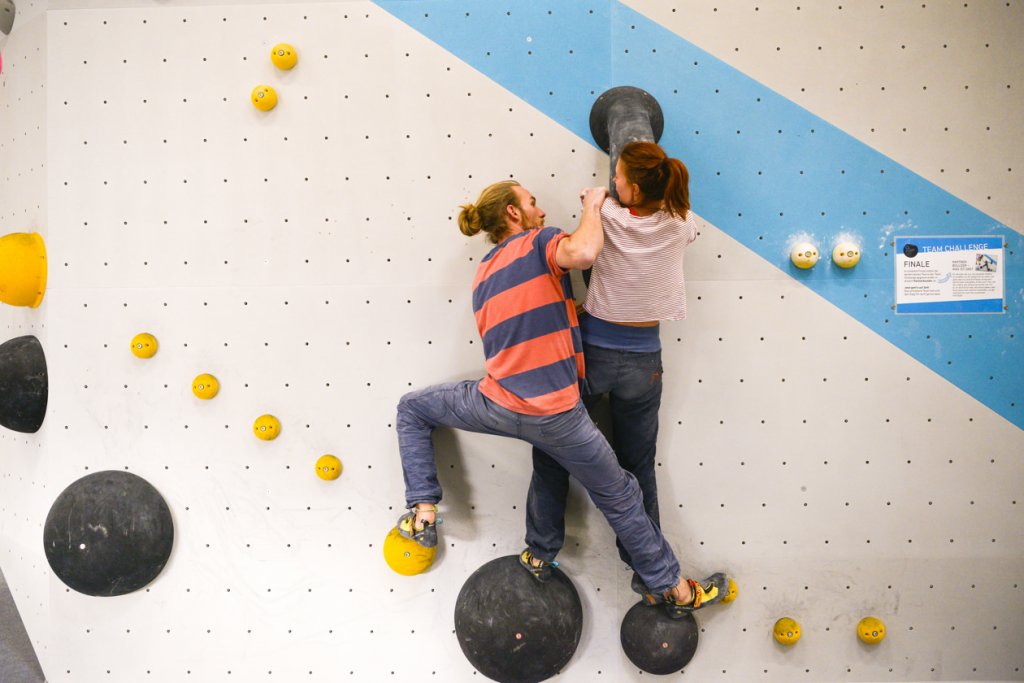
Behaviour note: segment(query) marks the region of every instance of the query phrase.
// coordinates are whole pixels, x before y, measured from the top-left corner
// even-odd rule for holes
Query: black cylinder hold
[[[174,534],[173,523],[168,506],[159,492],[143,478],[125,471],[103,471],[85,476],[68,486],[53,503],[45,523],[43,537],[45,554],[54,573],[69,587],[86,595],[110,597],[130,593],[149,584],[164,568],[172,550]]]
[[[10,34],[15,20],[16,12],[16,8],[13,0],[0,0],[0,32],[6,35]]]
[[[645,672],[658,675],[665,675],[681,671],[694,656],[698,642],[698,627],[692,614],[686,614],[680,619],[670,618],[661,605],[652,606],[640,601],[628,611],[621,624],[620,637],[623,650],[632,663]]]
[[[48,378],[45,357],[40,341],[35,336],[25,336],[12,339],[0,345],[0,425],[17,432],[34,433],[41,427],[46,413],[48,394]]]
[[[468,660],[480,673],[500,683],[536,683],[556,675],[575,653],[582,633],[582,607],[577,591],[568,577],[555,567],[548,582],[541,583],[520,566],[518,556],[505,556],[486,563],[467,579],[457,599],[455,611],[455,627],[460,646]]]
[[[611,171],[609,177],[609,185],[612,195],[617,197],[613,183],[610,182],[615,173],[615,167],[622,149],[628,142],[641,141],[657,142],[661,137],[664,127],[664,118],[661,108],[656,99],[644,90],[630,86],[621,86],[607,90],[595,101],[590,114],[590,129],[595,142],[606,152],[610,154]]]

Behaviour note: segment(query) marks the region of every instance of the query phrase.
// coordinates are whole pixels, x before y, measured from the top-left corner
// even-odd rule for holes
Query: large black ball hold
[[[689,613],[678,619],[670,618],[661,605],[652,606],[640,601],[628,611],[621,624],[620,637],[623,650],[633,664],[647,673],[662,675],[678,672],[686,666],[694,655],[698,642],[698,627],[693,616]]]
[[[34,433],[40,429],[45,417],[48,399],[48,376],[44,352],[38,338],[29,335],[12,339],[0,345],[0,425],[17,432]]]
[[[142,477],[123,471],[103,471],[85,476],[68,486],[55,500],[46,519],[43,538],[46,557],[55,574],[72,589],[91,596],[113,596],[127,594],[147,585],[162,571],[171,553],[174,534],[173,523],[168,506],[159,492]]]
[[[518,555],[495,559],[483,565],[467,579],[457,599],[455,611],[455,627],[460,646],[470,663],[482,674],[500,683],[537,683],[557,674],[572,657],[581,638],[583,617],[579,596],[570,579],[559,569],[553,567],[551,579],[542,584],[520,565]]]

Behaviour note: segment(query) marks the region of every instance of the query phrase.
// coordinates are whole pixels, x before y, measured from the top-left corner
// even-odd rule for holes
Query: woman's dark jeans
[[[642,492],[644,509],[656,527],[660,527],[657,487],[655,472],[655,456],[662,388],[662,373],[661,352],[639,353],[608,349],[584,344],[587,381],[587,395],[583,401],[591,410],[606,393],[609,397],[612,431],[611,444],[622,467],[635,476]],[[534,447],[533,452],[534,471],[528,496],[526,517],[527,545],[536,556],[547,561],[553,560],[564,544],[565,528],[564,519],[570,474],[544,451]],[[616,542],[621,559],[632,567],[633,563],[618,536]]]

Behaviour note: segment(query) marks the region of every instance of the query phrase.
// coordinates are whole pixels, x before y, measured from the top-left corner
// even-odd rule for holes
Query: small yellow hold
[[[860,256],[860,249],[858,245],[848,240],[837,245],[834,249],[832,255],[832,259],[835,264],[840,267],[846,269],[852,268],[859,262]]]
[[[272,87],[265,85],[258,85],[252,90],[251,98],[253,106],[262,111],[270,111],[277,105],[278,99],[276,92]]]
[[[722,597],[722,603],[729,603],[733,601],[737,598],[738,594],[738,586],[735,581],[729,577],[728,588],[726,595]]]
[[[860,620],[857,627],[857,635],[864,643],[871,644],[878,644],[885,638],[885,625],[881,620],[873,616],[869,616]]]
[[[253,427],[255,435],[260,439],[268,441],[277,438],[281,430],[281,425],[278,419],[272,415],[266,414],[257,418]]]
[[[791,252],[791,260],[796,267],[803,269],[810,269],[819,261],[819,253],[817,247],[809,242],[801,242],[794,246]]]
[[[317,475],[322,479],[329,481],[337,479],[340,475],[342,471],[342,466],[341,462],[336,456],[329,454],[325,454],[318,459],[315,466]]]
[[[788,646],[794,645],[801,638],[801,628],[798,622],[791,618],[787,617],[783,617],[776,621],[773,630],[773,635],[776,641],[783,645]]]
[[[147,359],[153,357],[156,353],[158,349],[158,343],[156,338],[150,333],[139,333],[131,340],[131,351],[137,358]]]
[[[425,547],[414,541],[401,535],[397,526],[389,532],[383,544],[383,552],[385,560],[391,569],[404,576],[412,576],[426,571],[432,564],[436,556],[437,547],[429,548]]]
[[[193,392],[199,399],[208,400],[213,398],[219,393],[219,381],[212,375],[204,373],[199,375],[193,380],[192,387]]]
[[[290,70],[297,64],[297,53],[294,47],[286,43],[279,43],[272,48],[271,55],[271,62],[278,68],[284,70]]]

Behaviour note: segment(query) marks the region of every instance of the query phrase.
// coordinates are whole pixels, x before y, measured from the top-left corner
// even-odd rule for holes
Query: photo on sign
[[[993,272],[997,272],[997,263],[995,259],[987,254],[983,253],[978,253],[976,256],[975,270],[980,271]]]

